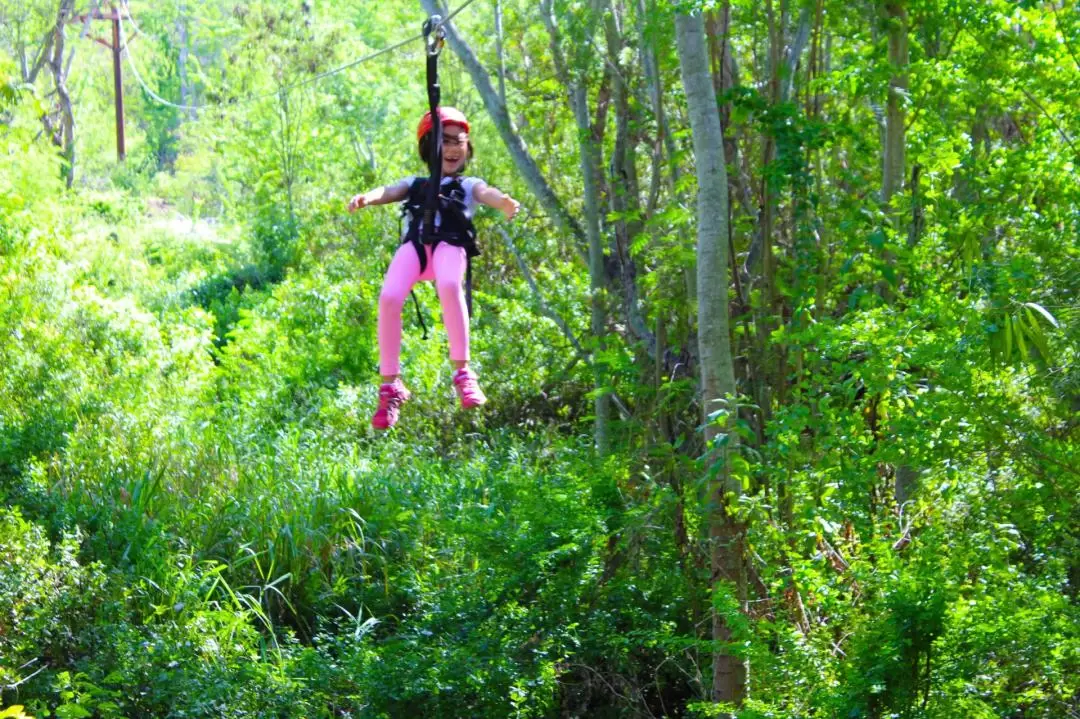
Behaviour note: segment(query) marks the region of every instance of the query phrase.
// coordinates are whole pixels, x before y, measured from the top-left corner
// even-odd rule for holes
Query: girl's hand
[[[499,209],[501,210],[507,221],[513,220],[517,213],[520,207],[520,203],[508,195],[504,195],[504,198]]]
[[[368,204],[366,196],[364,193],[353,196],[348,205],[348,209],[350,213],[354,212],[367,206]]]

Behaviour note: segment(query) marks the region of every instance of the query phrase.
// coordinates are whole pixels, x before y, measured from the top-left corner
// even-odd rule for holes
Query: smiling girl
[[[423,242],[422,212],[428,178],[412,177],[356,195],[349,202],[350,213],[368,206],[404,201],[410,221],[386,274],[379,300],[378,335],[382,381],[379,392],[379,406],[371,420],[375,429],[388,429],[397,422],[400,406],[411,397],[401,380],[399,363],[402,328],[402,308],[411,289],[418,281],[434,281],[439,299],[448,336],[450,358],[455,370],[452,379],[463,408],[478,407],[487,401],[478,385],[476,374],[469,367],[469,320],[466,310],[465,277],[469,259],[477,254],[471,220],[479,203],[501,211],[507,220],[513,220],[520,204],[507,194],[486,184],[482,179],[462,175],[473,154],[468,121],[463,113],[451,107],[442,107],[438,110],[442,133],[443,155],[439,210],[435,215],[434,225],[440,231],[431,245]],[[434,144],[431,113],[427,112],[420,121],[417,132],[419,154],[425,163],[429,163]]]

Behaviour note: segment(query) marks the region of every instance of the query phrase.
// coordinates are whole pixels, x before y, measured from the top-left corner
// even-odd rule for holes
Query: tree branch
[[[560,329],[582,359],[588,363],[587,354],[565,320],[548,306],[541,293],[527,265],[521,256],[508,232],[502,227],[498,225],[497,230],[502,237],[508,249],[513,256],[521,272],[537,301],[541,313],[553,321]]]
[[[1061,136],[1073,151],[1080,157],[1080,152],[1074,144],[1072,139],[1036,98],[1029,93],[1025,87],[1018,87],[1024,95],[1047,117]]]

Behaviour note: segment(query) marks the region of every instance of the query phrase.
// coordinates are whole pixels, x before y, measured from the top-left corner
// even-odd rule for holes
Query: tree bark
[[[74,0],[62,0],[59,7],[57,21],[51,46],[51,58],[48,63],[52,71],[55,89],[57,93],[60,109],[60,128],[51,127],[47,116],[44,120],[46,126],[53,135],[53,141],[61,150],[65,163],[61,170],[67,189],[73,186],[75,174],[75,153],[74,136],[75,126],[70,95],[66,86],[66,78],[64,56],[67,22],[73,11]]]
[[[608,184],[609,208],[615,215],[615,244],[612,258],[617,262],[617,272],[610,273],[621,286],[625,315],[634,335],[645,342],[647,352],[651,354],[655,345],[655,337],[649,329],[642,313],[637,283],[637,267],[630,250],[633,240],[643,229],[640,208],[639,186],[635,158],[635,143],[631,131],[630,89],[619,62],[625,43],[614,3],[609,2],[604,24],[609,60],[613,68],[613,102],[616,113],[616,138],[610,163],[611,179]]]
[[[785,75],[782,81],[780,102],[786,102],[791,99],[794,90],[798,64],[804,49],[809,39],[811,26],[811,11],[809,6],[804,6],[800,12],[798,25],[790,47],[788,48],[785,60]]]
[[[718,11],[710,12],[706,22],[714,85],[719,96],[740,85],[739,72],[731,41],[731,33],[730,0],[725,0]],[[743,212],[751,219],[757,216],[751,209],[753,205],[750,193],[750,184],[748,179],[744,181],[739,172],[739,151],[738,144],[734,136],[728,129],[730,120],[731,103],[723,103],[720,108],[722,130],[724,134],[725,160],[735,171],[729,174],[729,198],[738,200]]]
[[[23,74],[23,78],[24,82],[31,85],[35,83],[39,73],[51,56],[52,46],[55,36],[55,28],[50,28],[43,39],[41,46],[35,56],[35,59],[28,70],[24,58],[20,58]]]
[[[590,134],[587,94],[583,82],[578,81],[572,89],[581,150],[581,166],[584,184],[584,198],[589,255],[591,303],[591,329],[594,342],[598,351],[603,351],[606,321],[603,302],[604,278],[604,261],[600,230],[599,197],[597,177],[599,173],[599,153]],[[596,393],[594,404],[595,417],[594,428],[595,447],[598,455],[605,456],[610,452],[609,429],[610,401],[607,393],[599,390],[608,383],[602,363],[593,361]]]
[[[679,180],[679,166],[675,159],[675,142],[667,120],[663,104],[662,84],[659,73],[656,49],[646,36],[644,23],[648,13],[647,0],[637,0],[637,16],[639,40],[641,47],[642,61],[657,132],[655,143],[652,178],[647,210],[650,215],[654,209],[658,199],[661,175],[660,166],[664,148],[667,149],[670,188],[673,196]]]
[[[902,189],[905,176],[905,115],[903,105],[908,85],[907,74],[908,56],[907,25],[905,0],[891,0],[885,4],[888,44],[888,58],[892,74],[889,83],[886,112],[886,136],[884,149],[882,198],[885,205],[889,205],[894,195]]]
[[[496,50],[498,61],[499,98],[505,107],[507,103],[506,97],[505,76],[506,72],[503,48],[503,18],[501,0],[494,0],[494,13],[496,36]]]
[[[719,409],[732,420],[735,383],[729,331],[727,261],[727,181],[721,129],[715,91],[710,75],[703,18],[699,15],[676,15],[677,43],[691,126],[698,183],[697,275],[698,279],[698,340],[700,356],[702,399],[706,425],[705,434],[708,445],[706,466],[719,468],[709,483],[711,509],[709,518],[714,592],[729,582],[745,614],[746,583],[743,532],[733,513],[742,487],[730,470],[736,437],[733,432],[721,437],[726,427],[709,416]],[[713,608],[713,638],[718,646],[713,659],[713,700],[741,706],[746,696],[747,666],[732,648],[733,633],[724,613]]]
[[[891,73],[887,97],[885,139],[883,154],[882,200],[888,221],[896,233],[902,232],[903,219],[893,206],[893,198],[903,190],[905,177],[905,161],[906,127],[904,106],[908,85],[907,73],[908,59],[907,19],[905,6],[906,0],[889,0],[884,6],[888,44],[888,57]],[[916,489],[920,470],[904,463],[894,469],[894,499],[898,507],[902,507]],[[895,294],[889,282],[883,282],[881,296],[890,301]],[[883,256],[888,265],[894,265],[895,259],[891,252],[886,251]]]

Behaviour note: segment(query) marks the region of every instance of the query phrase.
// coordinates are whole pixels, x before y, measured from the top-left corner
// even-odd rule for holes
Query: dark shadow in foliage
[[[240,319],[240,311],[244,304],[244,294],[249,290],[257,292],[282,281],[288,269],[296,259],[299,233],[296,220],[274,211],[268,216],[258,218],[253,229],[256,254],[256,262],[228,270],[208,278],[191,290],[193,302],[215,316],[215,345],[220,349],[228,343],[228,334]]]
[[[939,583],[942,579],[927,573],[922,575],[914,574],[894,581],[894,586],[875,603],[881,610],[868,626],[866,634],[855,643],[849,667],[848,691],[842,716],[881,716],[914,717],[926,708],[934,667],[933,647],[935,640],[944,632],[947,601],[946,593]]]
[[[258,291],[280,281],[284,276],[284,271],[253,264],[249,264],[208,278],[191,290],[194,303],[211,313],[215,319],[215,345],[220,349],[228,343],[228,333],[238,322],[243,301],[243,294],[248,290]]]

